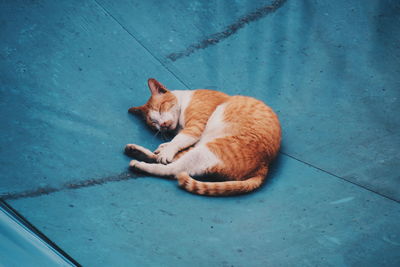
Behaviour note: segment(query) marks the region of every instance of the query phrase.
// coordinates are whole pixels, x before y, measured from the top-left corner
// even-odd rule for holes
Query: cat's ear
[[[144,106],[133,107],[129,108],[128,111],[130,113],[134,114],[145,115],[147,111],[147,106],[143,105]]]
[[[148,85],[150,90],[153,96],[154,95],[158,95],[166,93],[168,91],[166,87],[155,79],[153,78],[149,78],[148,81]]]

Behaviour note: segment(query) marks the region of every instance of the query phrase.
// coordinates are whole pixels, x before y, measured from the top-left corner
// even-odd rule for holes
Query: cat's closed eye
[[[147,119],[147,123],[152,126],[156,126],[157,125],[157,121],[154,119],[148,117]]]
[[[160,111],[160,112],[169,110],[172,106],[172,105],[171,103],[166,101],[166,102],[161,103],[159,111]]]

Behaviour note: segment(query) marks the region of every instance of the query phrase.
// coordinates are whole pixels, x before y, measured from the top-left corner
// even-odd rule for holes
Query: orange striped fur
[[[195,194],[215,196],[232,195],[251,192],[261,186],[268,172],[268,165],[277,154],[279,150],[281,138],[281,130],[278,118],[271,108],[260,101],[251,97],[241,96],[229,96],[223,93],[211,90],[171,91],[154,79],[149,79],[149,87],[152,95],[145,105],[129,109],[130,112],[142,114],[150,126],[159,131],[176,131],[177,135],[171,142],[162,144],[154,153],[136,145],[127,145],[126,151],[138,159],[148,159],[145,161],[132,160],[130,166],[135,169],[161,176],[172,176],[176,178],[180,186],[186,190]],[[193,179],[192,176],[210,176],[216,176],[223,180],[212,182],[204,182]]]

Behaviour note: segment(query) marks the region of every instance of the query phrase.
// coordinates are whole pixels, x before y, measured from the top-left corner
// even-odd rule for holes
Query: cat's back
[[[271,108],[261,101],[251,97],[241,96],[231,96],[228,100],[219,106],[210,118],[200,144],[205,143],[208,148],[224,163],[214,171],[225,176],[237,180],[247,177],[263,166],[265,167],[271,159],[275,157],[280,147],[281,135],[281,130],[278,118]]]
[[[281,129],[278,117],[272,109],[263,102],[252,97],[242,96],[233,96],[225,103],[224,112],[224,120],[226,124],[226,134],[241,140],[243,144],[249,145],[250,144],[258,146],[255,150],[260,149],[264,151],[265,147],[272,148],[274,154],[279,148],[281,137]]]
[[[266,141],[279,143],[281,132],[279,121],[277,116],[272,109],[263,102],[252,97],[236,95],[237,96],[230,96],[224,93],[217,91],[205,89],[198,89],[193,91],[190,103],[185,112],[186,121],[196,121],[201,124],[207,124],[202,141],[205,142],[216,137],[227,136],[233,136],[246,138],[248,142],[253,142]]]
[[[217,91],[205,89],[198,89],[191,91],[192,93],[190,101],[185,109],[184,114],[186,123],[194,122],[198,122],[200,124],[205,124],[211,115],[215,110],[218,106],[226,102],[231,97],[224,93]]]
[[[232,124],[238,124],[235,126],[249,126],[250,128],[259,127],[263,128],[268,126],[269,127],[275,126],[279,128],[279,121],[277,116],[273,110],[262,101],[252,97],[244,96],[232,96],[226,103],[224,115],[226,121]]]
[[[231,98],[230,96],[222,92],[206,89],[198,89],[193,91],[193,95],[191,101],[191,106],[196,106],[194,107],[200,106],[204,108],[205,107],[213,107],[217,106],[222,103],[226,102],[227,100]]]

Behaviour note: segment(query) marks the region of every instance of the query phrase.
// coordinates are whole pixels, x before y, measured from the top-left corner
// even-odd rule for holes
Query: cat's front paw
[[[167,164],[172,162],[174,157],[176,153],[176,151],[167,146],[163,149],[157,154],[157,162],[164,164]]]
[[[130,155],[128,156],[136,157],[136,155],[137,155],[139,151],[136,145],[132,144],[127,144],[125,148],[125,154]]]
[[[168,146],[169,143],[170,145],[170,142],[165,142],[167,143],[163,143],[159,145],[157,149],[152,153],[156,154],[159,154],[162,150]]]

